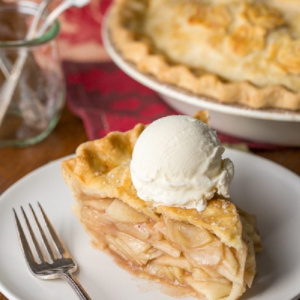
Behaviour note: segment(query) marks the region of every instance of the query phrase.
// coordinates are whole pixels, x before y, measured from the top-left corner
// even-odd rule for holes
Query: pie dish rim
[[[123,71],[132,78],[147,87],[160,94],[168,97],[174,100],[198,107],[198,109],[205,109],[226,114],[251,118],[279,121],[300,122],[300,110],[290,110],[275,108],[254,108],[246,106],[247,105],[224,103],[209,99],[209,97],[197,95],[182,88],[177,87],[172,84],[159,81],[158,79],[151,75],[141,72],[135,65],[124,58],[112,41],[108,26],[111,14],[111,8],[109,8],[104,17],[101,32],[104,46],[113,62]]]

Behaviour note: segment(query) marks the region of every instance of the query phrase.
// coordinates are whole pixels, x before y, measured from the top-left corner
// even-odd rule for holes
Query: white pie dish
[[[248,140],[272,144],[288,146],[300,146],[300,111],[295,112],[291,111],[275,109],[253,109],[238,105],[232,105],[224,104],[202,97],[193,94],[173,86],[173,85],[160,82],[152,76],[142,73],[131,63],[124,59],[110,38],[107,22],[109,18],[109,12],[102,27],[102,34],[104,45],[109,55],[116,65],[132,78],[145,86],[157,92],[166,103],[180,113],[194,115],[196,111],[203,109],[209,110],[210,116],[210,123],[211,127],[220,132]]]

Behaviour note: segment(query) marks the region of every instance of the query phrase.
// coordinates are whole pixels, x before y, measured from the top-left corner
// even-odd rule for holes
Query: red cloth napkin
[[[71,111],[82,118],[88,135],[89,139],[96,139],[105,135],[112,130],[125,131],[131,129],[138,123],[148,124],[158,118],[168,115],[177,113],[164,103],[155,92],[143,86],[129,77],[124,73],[112,62],[98,63],[82,63],[67,62],[63,63],[67,85],[67,103]]]
[[[102,137],[112,130],[125,131],[131,129],[138,123],[142,123],[147,124],[161,117],[179,113],[170,107],[161,99],[157,93],[142,85],[129,77],[123,72],[112,62],[92,63],[78,63],[64,61],[63,66],[66,78],[67,88],[67,104],[72,112],[82,119],[89,139],[93,140]],[[262,149],[278,149],[278,147],[270,145],[248,141],[223,134],[218,132],[218,135],[222,143],[237,144],[246,144],[249,148]]]
[[[97,139],[114,130],[125,131],[130,129],[139,122],[146,124],[165,115],[179,114],[170,107],[153,91],[143,86],[126,75],[111,61],[104,48],[101,37],[101,25],[104,14],[112,0],[91,0],[90,4],[82,8],[73,8],[66,11],[60,20],[62,29],[58,40],[67,86],[67,104],[72,112],[82,119],[89,139]],[[248,141],[226,135],[218,132],[221,142],[233,144],[246,144],[249,148],[264,149],[274,149],[285,148]]]

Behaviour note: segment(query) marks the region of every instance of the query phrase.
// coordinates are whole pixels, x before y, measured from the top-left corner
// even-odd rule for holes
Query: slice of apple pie
[[[255,252],[261,249],[260,238],[255,226],[256,222],[254,217],[236,207],[228,198],[224,197],[221,188],[211,187],[211,196],[206,199],[204,209],[186,208],[188,204],[176,204],[169,206],[165,203],[157,203],[140,199],[133,183],[131,166],[134,147],[141,134],[146,131],[144,125],[138,124],[131,130],[124,133],[114,131],[101,139],[85,143],[79,146],[74,157],[63,161],[62,166],[63,177],[72,191],[76,201],[73,209],[97,248],[109,251],[120,265],[144,278],[154,279],[173,287],[187,294],[206,300],[227,299],[237,299],[244,293],[246,286],[251,287],[256,271]],[[209,169],[223,168],[227,161],[223,160],[218,167],[216,162]],[[208,176],[213,182],[217,172],[214,171]],[[223,172],[219,178],[222,183],[225,179]],[[219,150],[211,152],[220,154]],[[184,178],[189,177],[185,171]],[[168,145],[174,146],[169,140]],[[188,135],[184,130],[184,136]]]

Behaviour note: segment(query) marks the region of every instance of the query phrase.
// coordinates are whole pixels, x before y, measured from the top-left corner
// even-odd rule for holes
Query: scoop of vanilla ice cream
[[[162,118],[155,121],[151,124],[142,132],[135,145],[130,166],[132,181],[140,198],[146,201],[153,201],[154,205],[162,205],[187,208],[195,208],[199,211],[203,210],[206,206],[208,200],[212,198],[216,192],[225,197],[229,196],[229,186],[234,174],[234,170],[233,163],[228,159],[222,159],[222,155],[224,151],[215,132],[204,123],[190,116],[176,115]]]

